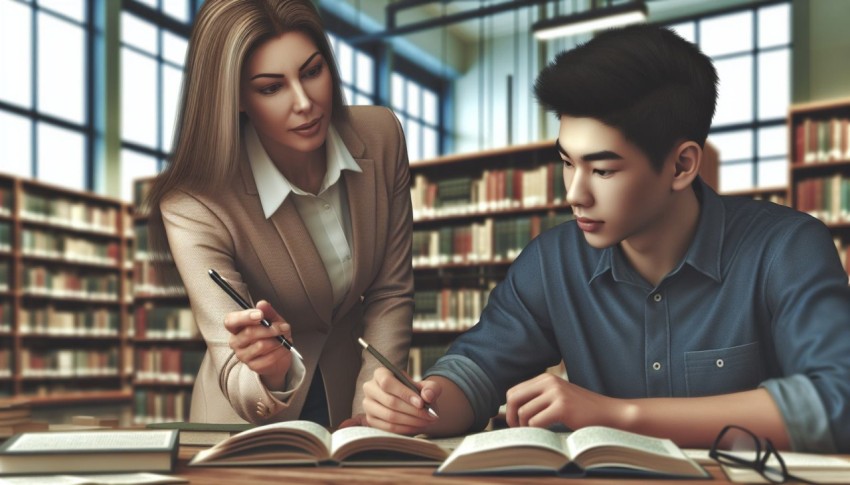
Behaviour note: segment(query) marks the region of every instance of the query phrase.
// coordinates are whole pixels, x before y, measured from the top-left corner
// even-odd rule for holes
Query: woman
[[[361,351],[356,339],[362,336],[396,364],[405,366],[410,342],[412,317],[411,216],[408,163],[401,125],[388,109],[377,107],[344,107],[339,76],[318,13],[310,0],[207,0],[199,12],[190,41],[178,124],[172,162],[154,183],[147,205],[151,210],[150,235],[154,253],[171,254],[187,291],[194,315],[208,348],[193,389],[190,421],[263,423],[305,418],[331,427],[360,422],[363,384],[379,364]],[[256,310],[240,310],[207,275],[214,268],[247,300],[256,302]],[[278,343],[277,335],[285,335],[304,357],[303,363]],[[273,324],[269,329],[258,324],[264,316]]]

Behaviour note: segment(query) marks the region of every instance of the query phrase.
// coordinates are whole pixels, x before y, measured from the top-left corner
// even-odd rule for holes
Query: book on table
[[[259,426],[239,433],[205,450],[200,451],[190,462],[190,466],[286,465],[377,466],[436,466],[447,457],[448,451],[436,444],[423,439],[400,435],[368,427],[357,426],[340,429],[332,433],[320,425],[308,421],[298,420]]]
[[[601,426],[590,426],[568,434],[555,432],[541,428],[519,427],[479,433],[467,436],[438,469],[436,474],[550,474],[568,476],[614,475],[644,477],[689,478],[710,478],[709,474],[670,440],[651,437]]]
[[[103,473],[147,471],[152,472],[171,471],[176,460],[178,448],[177,430],[93,430],[77,432],[29,432],[14,435],[0,447],[0,475],[60,473]]]
[[[174,422],[150,423],[146,427],[150,429],[176,429],[179,433],[179,441],[180,445],[191,446],[212,446],[240,432],[253,428],[255,425],[248,423],[209,423],[187,422],[180,421]]]

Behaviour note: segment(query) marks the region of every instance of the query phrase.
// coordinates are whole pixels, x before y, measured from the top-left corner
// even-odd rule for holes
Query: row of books
[[[180,281],[179,274],[175,266],[156,265],[148,259],[140,259],[137,257],[134,262],[133,280],[134,294],[137,296],[176,296],[185,295],[185,289],[182,284],[176,283]]]
[[[828,223],[850,222],[850,176],[839,173],[830,176],[801,180],[796,184],[795,191],[797,209],[815,216]]]
[[[413,267],[433,266],[451,263],[483,263],[513,260],[530,241],[541,233],[574,217],[570,212],[545,215],[522,216],[497,220],[489,217],[480,223],[476,222],[467,225],[447,226],[432,230],[415,230],[413,234]]]
[[[133,203],[139,215],[144,215],[145,211],[143,206],[152,186],[153,179],[145,179],[141,180],[136,180],[134,183]]]
[[[12,281],[11,280],[11,276],[10,263],[6,260],[0,260],[0,291],[7,291],[10,289]]]
[[[119,225],[119,211],[117,207],[99,205],[58,197],[53,194],[49,195],[44,195],[26,192],[23,196],[23,207],[20,214],[22,219],[46,223],[69,228],[111,234],[121,234],[121,229]]]
[[[25,294],[34,295],[42,295],[63,298],[73,298],[97,300],[118,300],[119,292],[119,275],[114,273],[108,274],[90,274],[77,270],[53,268],[42,266],[28,266],[23,268],[23,290]]]
[[[11,377],[12,373],[13,363],[13,358],[11,350],[7,348],[0,348],[0,378],[6,378]]]
[[[4,185],[0,185],[0,216],[11,216],[13,212],[13,191],[11,186]]]
[[[850,119],[834,117],[826,120],[805,119],[795,127],[795,162],[807,164],[844,160],[850,160]]]
[[[190,308],[185,306],[167,305],[153,305],[149,303],[144,305],[137,306],[134,311],[135,338],[176,339],[193,339],[199,337],[199,331]]]
[[[6,221],[0,221],[0,252],[7,252],[11,250],[12,234],[11,236],[12,227],[11,223]]]
[[[137,381],[189,384],[193,383],[200,367],[205,351],[193,349],[183,349],[170,347],[136,349],[136,377]]]
[[[120,332],[120,313],[114,309],[97,309],[85,308],[61,311],[56,309],[51,303],[44,307],[38,308],[21,308],[20,313],[20,319],[19,328],[22,334],[61,336],[118,336]]]
[[[169,390],[163,391],[155,389],[146,388],[144,389],[135,389],[133,396],[134,424],[147,424],[161,422],[188,421],[191,390]]]
[[[419,220],[461,214],[564,203],[565,189],[563,182],[563,164],[559,162],[549,162],[530,169],[513,168],[489,170],[484,170],[479,178],[459,177],[432,181],[422,174],[416,174],[411,190],[412,207],[414,220]]]
[[[21,246],[22,254],[26,255],[59,259],[72,262],[81,262],[90,264],[115,265],[120,259],[120,244],[114,241],[108,242],[98,241],[49,232],[43,230],[25,229],[22,231]]]
[[[81,349],[41,349],[21,348],[21,375],[25,377],[81,377],[118,375],[118,348],[85,350]]]
[[[446,288],[436,291],[416,291],[414,297],[413,329],[421,331],[462,331],[472,327],[477,323],[482,310],[486,306],[490,292],[495,283],[486,289],[476,288],[466,288],[462,289]]]
[[[414,380],[421,380],[424,372],[434,365],[438,359],[444,355],[448,349],[448,345],[431,345],[423,346],[411,347],[409,353],[408,373]]]

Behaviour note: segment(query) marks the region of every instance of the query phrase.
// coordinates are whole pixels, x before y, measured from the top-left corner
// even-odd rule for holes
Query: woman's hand
[[[259,375],[264,385],[272,391],[283,390],[286,374],[290,368],[292,356],[291,352],[278,341],[277,336],[282,335],[292,342],[291,327],[266,300],[262,300],[257,303],[256,309],[243,310],[232,312],[226,315],[224,322],[226,329],[232,334],[229,340],[229,345],[238,359]],[[260,323],[264,315],[271,324],[270,329]]]

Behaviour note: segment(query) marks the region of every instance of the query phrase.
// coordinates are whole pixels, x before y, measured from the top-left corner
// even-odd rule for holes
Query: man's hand
[[[272,391],[282,390],[285,381],[285,377],[291,365],[292,354],[277,339],[277,335],[283,335],[292,342],[291,327],[275,310],[267,301],[262,300],[257,303],[256,309],[242,310],[229,313],[225,318],[224,324],[227,330],[232,334],[229,340],[229,345],[238,359],[259,375],[264,385]],[[272,325],[269,329],[260,323],[264,315]]]
[[[433,424],[437,420],[424,409],[424,403],[435,404],[442,391],[441,385],[437,382],[430,380],[423,381],[415,384],[421,391],[417,394],[395,378],[389,370],[382,367],[375,370],[373,378],[365,383],[363,388],[365,395],[363,406],[365,413],[365,422],[370,426],[395,433],[413,435],[423,432],[426,426]]]
[[[627,410],[627,402],[594,393],[549,373],[545,373],[510,388],[507,393],[507,404],[506,417],[508,425],[512,427],[520,426],[547,427],[560,423],[571,429],[577,429],[590,425],[616,426]]]

